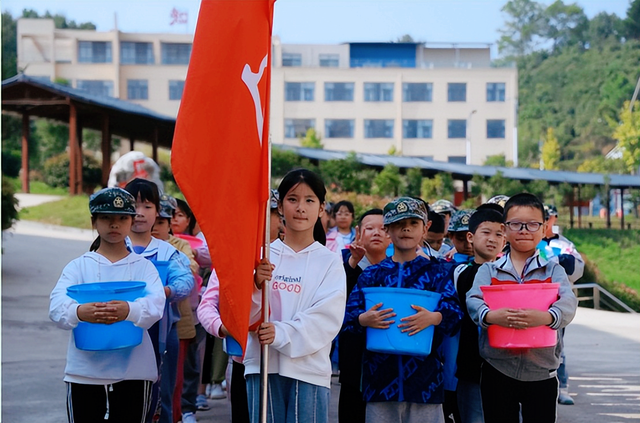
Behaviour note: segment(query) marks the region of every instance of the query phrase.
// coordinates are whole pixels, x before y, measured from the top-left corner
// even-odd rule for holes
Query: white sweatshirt
[[[269,373],[275,373],[312,384],[330,388],[331,368],[329,355],[332,341],[340,330],[344,317],[346,294],[346,278],[341,258],[317,242],[297,253],[279,239],[271,243],[270,261],[275,265],[272,279],[268,284],[271,315],[270,320],[275,326],[275,339],[269,350]],[[256,333],[250,332],[244,361],[246,374],[255,374],[260,372],[260,346]],[[251,316],[251,324],[259,320],[261,307],[261,290],[254,289]]]
[[[67,295],[67,287],[83,283],[119,281],[138,281],[147,282],[145,296],[128,303],[130,310],[126,320],[132,322],[137,326],[145,329],[142,343],[135,347],[109,351],[86,351],[77,349],[72,335],[70,335],[64,381],[75,383],[103,385],[116,383],[125,380],[144,380],[155,381],[157,377],[157,369],[154,351],[150,338],[146,330],[162,317],[166,299],[162,282],[153,263],[134,253],[114,263],[110,262],[107,258],[95,252],[88,252],[70,262],[64,269],[50,296],[50,305],[49,316],[60,328],[69,330],[75,328],[79,322],[77,314],[78,302]]]

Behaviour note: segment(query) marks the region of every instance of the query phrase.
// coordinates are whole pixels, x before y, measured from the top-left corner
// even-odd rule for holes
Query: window
[[[432,132],[433,120],[403,120],[403,138],[432,138]]]
[[[285,67],[300,67],[301,65],[301,54],[297,53],[283,53],[282,58],[282,66]]]
[[[111,42],[83,41],[78,41],[78,62],[83,63],[111,63],[112,59]]]
[[[113,81],[99,80],[77,80],[76,88],[84,91],[88,93],[93,95],[106,96],[113,96]]]
[[[505,83],[487,83],[487,102],[505,102]]]
[[[315,82],[285,82],[285,101],[314,101]]]
[[[185,82],[181,80],[169,80],[169,100],[181,100],[184,88]]]
[[[448,102],[466,102],[466,83],[448,83]]]
[[[142,42],[121,42],[121,55],[120,59],[122,64],[154,64],[154,59],[152,43]]]
[[[354,83],[342,83],[334,82],[336,83],[325,82],[325,101],[353,101],[354,97],[353,95],[354,91]]]
[[[304,137],[310,128],[315,128],[315,119],[285,119],[285,138],[297,138]]]
[[[467,120],[448,120],[448,138],[466,138],[466,130]]]
[[[353,138],[354,134],[354,120],[344,119],[326,119],[325,122],[325,138]]]
[[[148,100],[148,80],[127,80],[127,98],[130,100]]]
[[[432,83],[403,83],[403,102],[432,102]]]
[[[189,63],[192,45],[188,43],[161,43],[162,64],[175,65],[173,64],[185,65]]]
[[[505,138],[505,120],[487,120],[487,138]]]
[[[320,54],[319,57],[319,61],[320,67],[339,67],[339,55],[337,54]]]
[[[394,83],[364,83],[364,101],[371,102],[378,102],[382,101],[389,102],[393,101],[393,95]]]
[[[364,120],[365,138],[393,138],[393,132],[394,120]]]
[[[449,163],[466,164],[466,156],[448,156],[448,161]]]

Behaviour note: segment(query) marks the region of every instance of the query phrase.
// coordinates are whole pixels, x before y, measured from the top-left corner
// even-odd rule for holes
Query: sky
[[[495,43],[500,36],[498,31],[503,25],[505,17],[500,10],[507,0],[277,0],[274,15],[274,35],[278,35],[283,43],[294,44],[334,44],[346,42],[380,42],[393,41],[407,33],[420,42]],[[2,11],[9,11],[15,16],[20,15],[23,9],[33,9],[43,15],[46,11],[65,15],[68,20],[95,23],[98,31],[113,30],[116,19],[118,28],[124,32],[163,33],[194,33],[200,1],[194,0],[2,0]],[[603,11],[625,17],[630,0],[575,0],[590,18]],[[171,13],[174,8],[187,14],[187,24],[171,24]],[[552,0],[537,0],[548,5]]]

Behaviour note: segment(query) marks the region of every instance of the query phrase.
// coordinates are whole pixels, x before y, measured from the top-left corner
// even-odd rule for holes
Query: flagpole
[[[262,345],[260,368],[261,383],[260,396],[260,423],[267,423],[268,401],[268,373],[269,345]],[[269,192],[267,203],[265,219],[265,233],[263,249],[263,258],[270,259],[270,204],[271,194],[270,190],[271,168],[271,137],[267,134],[268,141],[267,178],[267,188]],[[269,323],[269,284],[265,281],[262,287],[262,318],[265,323]]]

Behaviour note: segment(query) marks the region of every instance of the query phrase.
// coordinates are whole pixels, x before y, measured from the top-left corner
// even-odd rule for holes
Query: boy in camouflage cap
[[[476,210],[471,209],[467,209],[463,210],[460,210],[453,213],[448,229],[453,244],[456,251],[452,260],[458,263],[468,263],[473,257],[473,249],[467,238],[467,234],[469,231],[469,220],[471,216]]]

